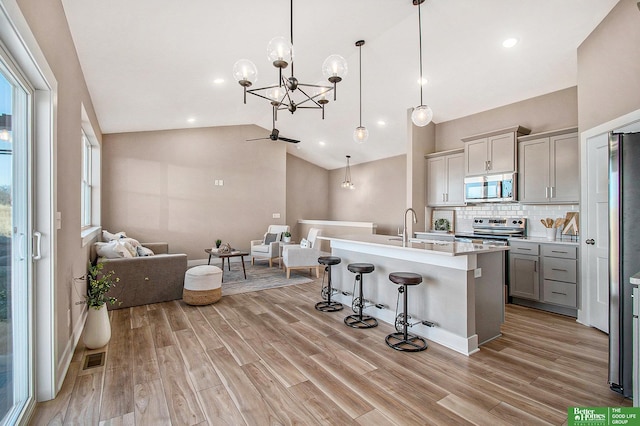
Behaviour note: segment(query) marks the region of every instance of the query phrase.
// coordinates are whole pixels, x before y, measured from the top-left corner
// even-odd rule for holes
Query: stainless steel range
[[[480,244],[508,245],[508,238],[515,237],[526,237],[527,219],[520,217],[475,217],[472,224],[473,233],[455,233],[456,241],[468,242],[472,242]]]

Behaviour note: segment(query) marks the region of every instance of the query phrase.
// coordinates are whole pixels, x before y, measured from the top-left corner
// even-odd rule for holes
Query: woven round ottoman
[[[222,271],[219,267],[208,265],[202,265],[188,269],[185,274],[183,294],[183,300],[186,304],[193,305],[205,305],[214,303],[221,299],[222,293],[221,285],[222,281]]]

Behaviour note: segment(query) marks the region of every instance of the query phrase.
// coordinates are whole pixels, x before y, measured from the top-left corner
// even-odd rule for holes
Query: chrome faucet
[[[403,221],[404,221],[403,240],[403,247],[406,247],[407,244],[409,239],[408,237],[407,230],[407,214],[410,210],[411,211],[413,215],[413,223],[417,223],[417,218],[415,210],[412,208],[407,208],[405,211]]]

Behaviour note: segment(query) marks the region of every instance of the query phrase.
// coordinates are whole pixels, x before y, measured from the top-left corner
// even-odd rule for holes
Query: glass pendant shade
[[[423,127],[430,123],[433,117],[433,113],[432,109],[428,106],[424,105],[420,105],[414,109],[411,115],[411,119],[414,124],[419,127]]]
[[[293,46],[285,37],[279,36],[270,40],[267,47],[268,59],[278,68],[284,68],[294,60]]]
[[[353,138],[356,143],[363,143],[367,141],[369,134],[368,130],[364,126],[360,126],[355,129],[353,134]]]
[[[278,86],[268,89],[266,92],[267,97],[275,101],[281,102],[284,97],[286,92],[286,89],[282,86]]]
[[[339,78],[338,82],[347,75],[348,71],[347,63],[345,59],[339,55],[335,54],[330,56],[323,62],[322,69],[323,75],[333,83],[332,79]]]
[[[233,75],[235,80],[239,82],[243,86],[249,86],[257,81],[257,69],[254,63],[249,60],[245,59],[241,59],[236,62],[233,67]]]

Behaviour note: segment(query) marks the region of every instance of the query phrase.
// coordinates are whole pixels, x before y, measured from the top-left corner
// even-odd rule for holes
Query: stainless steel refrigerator
[[[609,244],[609,272],[610,294],[609,323],[609,381],[612,389],[628,397],[632,397],[633,371],[633,333],[632,326],[633,312],[631,276],[640,271],[640,133],[611,133],[609,139],[609,229],[610,233]]]

